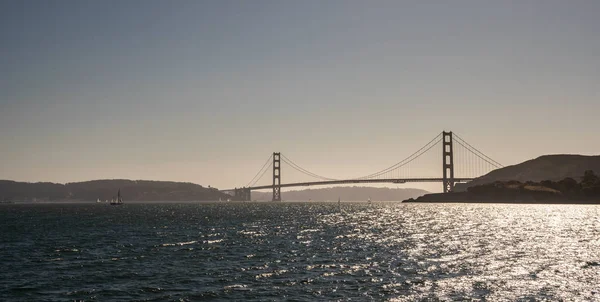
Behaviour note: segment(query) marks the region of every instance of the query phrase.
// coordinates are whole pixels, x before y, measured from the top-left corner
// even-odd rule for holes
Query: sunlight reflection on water
[[[600,297],[597,285],[600,279],[600,207],[579,205],[433,204],[376,203],[371,205],[354,203],[321,203],[303,204],[241,203],[237,204],[147,204],[125,205],[118,210],[95,205],[19,205],[3,206],[0,217],[3,229],[0,253],[4,268],[0,275],[5,284],[0,290],[0,299],[4,301],[35,299],[125,299],[193,300],[212,298],[247,300],[295,299],[299,301],[365,299],[397,301],[485,299],[490,300],[594,300]]]

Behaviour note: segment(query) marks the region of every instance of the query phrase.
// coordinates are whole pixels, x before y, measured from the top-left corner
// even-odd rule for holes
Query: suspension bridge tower
[[[442,131],[443,153],[443,193],[453,192],[454,188],[455,181],[454,180],[454,169],[453,146],[453,142],[452,131],[448,132]]]
[[[281,172],[280,157],[280,153],[278,152],[274,152],[272,157],[273,159],[273,194],[272,201],[281,201]]]

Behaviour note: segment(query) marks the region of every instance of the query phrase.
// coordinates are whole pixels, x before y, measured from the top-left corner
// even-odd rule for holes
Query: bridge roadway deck
[[[324,185],[347,184],[370,183],[404,183],[427,182],[443,182],[443,178],[417,178],[399,179],[394,178],[390,179],[361,179],[339,180],[322,181],[312,182],[304,182],[281,184],[280,186],[281,188],[292,187],[313,186]],[[256,190],[267,189],[271,189],[275,186],[271,185],[266,185],[264,186],[259,186],[243,188],[243,189]],[[473,180],[473,178],[455,178],[454,181],[457,182],[465,182]],[[228,191],[233,191],[236,189],[230,189],[226,190],[219,190],[223,192]]]

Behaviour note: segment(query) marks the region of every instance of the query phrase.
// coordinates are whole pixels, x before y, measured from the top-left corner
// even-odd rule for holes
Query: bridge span
[[[349,184],[374,183],[392,183],[396,184],[407,183],[442,182],[444,193],[453,192],[455,183],[467,182],[494,169],[502,167],[503,166],[469,144],[457,135],[450,132],[443,131],[423,147],[405,159],[387,168],[365,176],[348,179],[337,179],[320,176],[301,167],[279,152],[274,152],[252,180],[246,186],[220,191],[233,196],[235,200],[242,201],[251,200],[251,191],[269,189],[273,191],[272,201],[281,201],[281,188]],[[442,177],[410,177],[414,173],[409,173],[408,177],[397,177],[403,169],[410,171],[410,164],[439,144],[442,146],[441,158],[442,168]],[[318,181],[311,181],[287,183],[281,183],[281,162],[288,164],[293,169],[310,177],[318,179]],[[469,171],[471,176],[465,176],[455,175],[455,155],[458,151],[458,159],[462,161],[458,167],[461,172]],[[256,185],[270,169],[272,172],[272,183],[267,185]]]
[[[281,184],[280,187],[291,187],[314,186],[326,185],[347,184],[372,183],[393,183],[397,184],[404,183],[412,183],[435,182],[443,182],[444,178],[414,178],[412,179],[361,179],[339,180],[322,181],[308,182],[299,182],[295,183]],[[244,189],[256,190],[267,189],[271,189],[274,187],[271,185],[262,186],[250,187]],[[465,182],[473,180],[473,178],[455,178],[454,180],[456,183]],[[228,191],[227,189],[222,191]]]
[[[379,183],[391,183],[395,184],[412,183],[443,182],[444,178],[403,178],[397,179],[391,178],[393,179],[360,179],[338,180],[317,181],[311,182],[302,182],[282,184],[278,187],[282,188],[295,187],[320,186],[343,184]],[[246,187],[222,190],[220,191],[233,196],[236,200],[243,201],[247,201],[251,200],[251,191],[257,190],[274,189],[274,185],[263,185],[265,186]],[[472,178],[455,178],[453,182],[458,183],[468,182],[474,179]]]

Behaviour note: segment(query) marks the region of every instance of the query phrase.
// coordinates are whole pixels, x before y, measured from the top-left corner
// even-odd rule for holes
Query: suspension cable
[[[394,169],[398,169],[407,165],[411,164],[411,163],[419,158],[441,142],[441,140],[438,141],[430,146],[422,152],[415,157],[404,163],[394,168]],[[385,173],[392,171],[390,170],[388,171],[386,171],[373,176],[374,177],[378,177]],[[409,176],[410,174],[410,165],[409,167]]]
[[[387,168],[377,172],[371,174],[366,176],[355,178],[356,179],[365,179],[373,177],[376,177],[382,174],[403,166],[409,163],[419,157],[423,154],[430,150],[431,148],[439,143],[442,133],[440,133],[425,145],[421,148],[406,158],[399,162]],[[434,144],[430,146],[428,146],[432,143],[437,140],[439,140]],[[411,158],[417,154],[419,154],[415,158]],[[426,148],[428,148],[424,151],[422,151]]]
[[[283,161],[290,165],[290,166],[298,171],[310,176],[320,179],[325,180],[330,180],[334,181],[339,179],[335,179],[322,176],[319,175],[309,171],[301,167],[288,158],[283,154],[281,154]]]
[[[491,158],[468,143],[468,142],[461,138],[458,134],[454,133],[453,133],[457,138],[468,146],[473,150],[479,153],[489,160],[499,166],[495,166],[498,167],[504,167],[504,166]],[[470,149],[468,148],[463,145],[464,148]],[[473,151],[470,152],[474,153]]]
[[[473,152],[468,148],[464,145],[462,144],[460,140],[457,140],[456,142],[469,151],[471,151],[471,153],[487,163],[496,168],[500,168],[501,166],[496,165],[498,164],[493,163],[487,159]],[[481,169],[481,165],[479,165],[480,167]]]
[[[252,181],[255,181],[252,185],[252,186],[256,183],[255,179],[258,177],[258,176],[263,170],[271,160],[273,155],[271,155],[267,160],[260,170],[256,173],[256,174],[248,183],[246,187],[250,187],[251,185],[249,185],[254,182]],[[262,176],[257,180],[257,181],[262,178]],[[263,174],[264,176],[264,171]]]
[[[258,179],[257,178],[255,182],[248,186],[249,187],[254,187],[258,181],[260,181],[264,176],[269,169],[270,168],[271,168],[273,164],[271,163],[268,167],[268,168],[264,170],[260,177]]]

